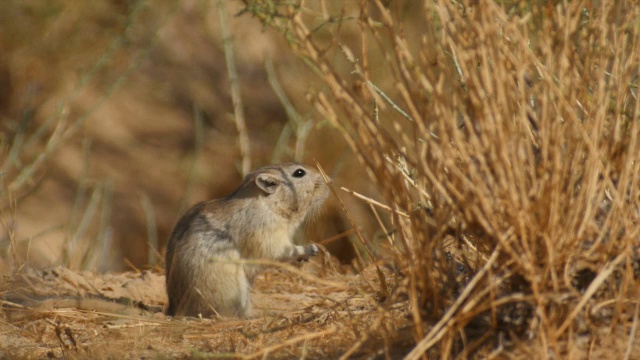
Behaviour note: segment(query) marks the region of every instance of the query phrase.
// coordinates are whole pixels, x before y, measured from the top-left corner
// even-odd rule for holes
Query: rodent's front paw
[[[318,255],[319,251],[319,247],[317,245],[313,244],[310,244],[305,246],[305,255],[308,256],[314,256]]]
[[[315,256],[318,255],[319,251],[319,247],[317,245],[313,244],[308,244],[310,245],[306,245],[303,247],[298,247],[298,249],[303,249],[302,254],[298,255],[297,257],[297,261],[300,262],[307,262],[311,256]]]

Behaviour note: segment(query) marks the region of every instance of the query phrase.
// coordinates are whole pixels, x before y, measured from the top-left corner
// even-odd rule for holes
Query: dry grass
[[[278,6],[268,1],[245,1],[247,9],[268,25],[282,31],[327,89],[309,95],[319,113],[338,129],[363,164],[392,210],[391,256],[407,280],[407,289],[417,345],[406,357],[414,360],[427,353],[445,358],[468,355],[478,346],[496,347],[500,338],[535,341],[537,356],[564,356],[585,338],[596,344],[602,335],[595,330],[607,324],[611,332],[635,328],[640,229],[640,166],[638,81],[640,9],[634,4],[614,2],[575,2],[555,5],[532,2],[513,4],[428,1],[421,6],[407,2],[350,4],[340,8],[329,2],[303,3],[300,7]],[[450,279],[448,256],[457,252],[457,259],[470,273],[463,282]],[[420,19],[422,30],[403,26],[410,15]],[[618,345],[632,347],[635,330],[622,337]],[[344,35],[355,28],[360,30],[360,42]],[[463,289],[448,289],[452,282]],[[409,221],[400,214],[410,213]]]
[[[269,79],[291,119],[288,132],[296,132],[295,157],[301,154],[312,123],[332,125],[367,171],[377,193],[368,194],[349,183],[333,186],[335,199],[356,199],[370,210],[380,237],[362,231],[346,205],[360,275],[346,274],[328,258],[299,269],[289,265],[271,270],[255,284],[254,297],[261,316],[249,321],[170,319],[148,312],[121,315],[118,311],[88,312],[79,304],[42,309],[54,295],[72,298],[127,299],[158,307],[165,302],[161,275],[126,275],[124,280],[60,270],[48,286],[36,279],[50,279],[38,272],[7,276],[0,288],[4,292],[2,333],[8,356],[94,358],[141,356],[261,358],[465,358],[469,357],[558,358],[631,358],[638,350],[640,251],[640,102],[638,98],[640,6],[625,2],[471,2],[434,1],[290,2],[244,0],[245,12],[281,34],[308,68],[304,93],[315,110],[298,119],[301,102],[289,101],[273,76]],[[10,198],[5,192],[3,218],[8,240],[13,243]],[[141,293],[112,291],[137,278],[150,287]],[[49,143],[62,146],[70,126],[52,134]],[[16,175],[24,172],[14,166],[9,184],[27,184]],[[239,158],[247,163],[248,141],[244,134]],[[88,201],[78,224],[99,206]],[[95,194],[108,200],[109,186],[95,188]],[[238,117],[238,89],[232,97]],[[245,132],[243,121],[236,118],[239,132]]]

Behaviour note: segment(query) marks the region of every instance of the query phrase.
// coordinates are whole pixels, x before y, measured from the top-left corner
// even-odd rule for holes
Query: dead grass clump
[[[245,0],[246,11],[285,34],[291,45],[323,82],[321,88],[308,93],[319,114],[339,130],[377,185],[391,211],[388,253],[407,280],[387,297],[389,303],[408,295],[416,345],[406,358],[415,359],[426,353],[443,356],[468,355],[479,348],[487,351],[504,349],[502,339],[512,346],[531,339],[538,354],[564,356],[613,334],[619,334],[617,346],[631,351],[638,315],[636,276],[639,262],[637,247],[640,236],[640,166],[638,81],[640,6],[625,2],[574,2],[555,5],[533,1],[514,6],[492,2],[425,1],[421,6],[412,2],[347,2],[339,7],[324,1],[280,5],[276,2]]]

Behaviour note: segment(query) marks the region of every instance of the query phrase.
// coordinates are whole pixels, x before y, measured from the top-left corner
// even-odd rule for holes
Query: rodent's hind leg
[[[206,308],[211,312],[221,316],[236,316],[242,318],[250,317],[250,287],[246,272],[243,264],[237,262],[241,261],[240,254],[235,250],[228,251],[219,251],[215,257],[209,257],[198,271],[198,279],[196,285],[201,296],[198,299],[198,307],[202,308]],[[210,315],[206,317],[214,317]]]

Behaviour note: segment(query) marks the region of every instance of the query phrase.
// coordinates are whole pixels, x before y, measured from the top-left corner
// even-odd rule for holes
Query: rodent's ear
[[[267,173],[258,174],[255,181],[257,186],[265,192],[269,194],[273,194],[277,189],[280,183],[279,179]]]

